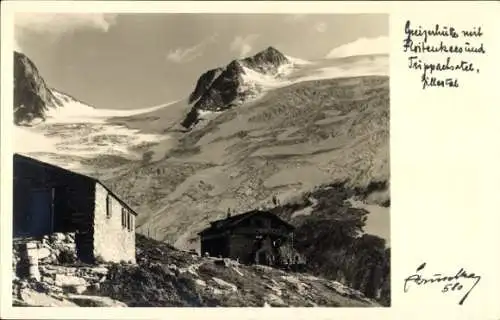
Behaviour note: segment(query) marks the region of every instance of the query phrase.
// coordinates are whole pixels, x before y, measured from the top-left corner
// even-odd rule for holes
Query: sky
[[[169,13],[113,14],[88,13],[84,14],[18,13],[15,17],[15,49],[24,53],[34,62],[48,85],[97,108],[116,109],[133,109],[153,106],[184,98],[193,90],[199,76],[209,69],[226,65],[235,59],[252,55],[271,45],[287,55],[308,60],[321,59],[333,54],[345,52],[347,48],[364,51],[369,44],[387,41],[389,25],[388,15],[380,14],[211,14],[173,14]]]

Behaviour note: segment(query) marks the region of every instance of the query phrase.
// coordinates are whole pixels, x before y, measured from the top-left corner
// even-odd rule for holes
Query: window
[[[127,231],[130,231],[130,214],[131,213],[127,212]]]
[[[132,231],[134,230],[134,218],[132,214],[131,213],[130,211],[129,213],[129,229],[127,230]]]
[[[128,213],[126,209],[122,207],[121,212],[121,219],[122,227],[125,228],[127,227],[127,215]]]
[[[108,194],[106,198],[106,216],[108,219],[111,218],[112,212],[112,204],[111,200],[112,200],[110,195]]]

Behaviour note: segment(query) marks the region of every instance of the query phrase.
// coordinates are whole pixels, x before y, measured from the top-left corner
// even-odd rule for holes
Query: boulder
[[[46,235],[42,237],[41,241],[41,245],[44,246],[49,246],[49,237],[50,236]]]
[[[45,275],[41,277],[41,282],[48,283],[46,284],[54,285],[55,283],[54,279],[50,276],[45,276]]]
[[[222,288],[232,290],[230,291],[236,292],[237,290],[237,286],[233,284],[227,282],[221,279],[214,277],[212,279],[218,286]]]
[[[245,275],[236,267],[232,267],[232,270],[236,272],[238,275],[243,276]]]
[[[207,290],[211,293],[215,295],[219,295],[223,293],[222,290],[219,289],[214,287],[208,287]]]
[[[107,275],[108,273],[108,268],[104,267],[89,267],[91,268],[86,268],[85,270],[90,273],[98,275]]]
[[[63,299],[64,300],[57,299],[54,297],[45,293],[38,292],[28,289],[26,289],[21,292],[22,305],[26,306],[39,307],[77,307],[78,305],[67,300]]]
[[[271,306],[276,307],[280,307],[287,306],[285,302],[281,298],[276,295],[272,294],[268,294],[266,298],[267,301]]]
[[[57,272],[55,270],[47,268],[46,265],[42,265],[38,267],[40,268],[39,269],[41,274],[42,275],[46,277],[53,275],[54,275],[54,277]]]
[[[206,285],[207,285],[205,281],[201,279],[196,279],[195,282],[197,285],[204,287],[206,287]]]
[[[106,297],[99,296],[81,295],[69,294],[68,297],[69,300],[81,307],[128,307],[125,303]]]
[[[87,281],[84,279],[80,277],[68,275],[60,274],[56,274],[55,279],[55,284],[61,287],[68,286],[88,285]]]
[[[25,246],[27,250],[30,249],[37,249],[38,245],[37,247],[37,242],[33,241],[30,241],[26,242]]]
[[[81,274],[78,276],[82,278],[89,283],[99,283],[100,278],[99,277],[98,275],[92,274]]]
[[[270,272],[276,270],[273,268],[268,266],[262,265],[254,265],[254,268],[259,271],[262,272]]]
[[[63,289],[65,292],[72,293],[80,294],[86,291],[88,287],[88,285],[69,285],[67,286],[63,286]]]
[[[265,288],[266,288],[273,291],[274,292],[276,296],[280,296],[282,295],[282,291],[278,286],[274,286],[269,284],[265,284]]]
[[[43,248],[38,249],[38,259],[43,259],[50,258],[51,256],[51,252],[48,248],[44,247],[41,247]]]
[[[49,236],[50,242],[54,243],[63,242],[66,238],[65,234],[63,233],[54,233]]]
[[[53,294],[63,294],[64,292],[63,288],[59,287],[55,285],[47,285],[49,292],[51,292]]]

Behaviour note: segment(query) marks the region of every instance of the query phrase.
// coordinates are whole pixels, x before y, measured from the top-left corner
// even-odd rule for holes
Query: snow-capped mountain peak
[[[287,75],[292,69],[294,64],[282,53],[275,48],[271,46],[254,55],[246,58],[231,61],[227,66],[207,71],[198,79],[195,89],[190,96],[190,102],[194,103],[190,113],[186,117],[182,124],[184,127],[189,128],[200,120],[200,116],[202,113],[222,111],[234,105],[239,104],[251,98],[257,97],[263,90],[266,86],[274,86],[275,80]]]
[[[204,73],[198,80],[189,100],[193,105],[182,123],[184,127],[190,129],[201,120],[208,120],[212,114],[226,110],[263,96],[270,90],[291,85],[298,82],[351,76],[388,75],[388,64],[387,57],[363,56],[326,59],[315,61],[309,61],[286,55],[273,47],[269,47],[253,56],[231,61],[227,66],[210,70]]]
[[[48,86],[35,65],[27,56],[21,53],[14,52],[15,73],[14,78],[14,108],[15,136],[14,152],[32,156],[40,160],[55,164],[72,170],[85,171],[79,164],[95,157],[117,156],[126,159],[137,159],[142,157],[142,152],[133,150],[141,145],[166,140],[169,136],[146,133],[127,127],[119,121],[112,121],[116,118],[134,116],[166,108],[175,102],[141,109],[127,110],[98,109],[54,88]]]

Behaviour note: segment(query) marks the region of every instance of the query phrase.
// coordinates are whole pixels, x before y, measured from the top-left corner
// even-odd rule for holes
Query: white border
[[[500,309],[494,298],[498,293],[500,278],[495,274],[500,268],[498,245],[500,241],[498,229],[500,212],[495,203],[500,177],[498,143],[500,114],[498,104],[498,63],[494,59],[500,56],[498,41],[499,19],[500,13],[496,2],[298,2],[179,2],[139,1],[135,2],[115,1],[102,2],[88,1],[3,1],[2,6],[2,47],[1,170],[2,178],[1,205],[1,251],[2,269],[1,306],[2,318],[101,319],[110,318],[130,319],[143,318],[224,318],[228,319],[276,317],[314,319],[348,318],[395,319],[447,318],[454,319],[492,319],[500,317]],[[392,283],[393,304],[391,308],[348,309],[344,308],[312,308],[263,309],[243,308],[222,309],[154,308],[88,308],[84,310],[71,308],[11,308],[11,231],[12,173],[11,143],[12,113],[8,106],[12,105],[12,49],[13,15],[14,11],[46,12],[123,12],[289,13],[391,13],[391,169],[392,205],[391,209]],[[441,91],[437,94],[425,96],[411,82],[414,76],[404,68],[404,57],[400,49],[404,19],[424,20],[434,16],[433,22],[451,22],[481,23],[491,36],[485,38],[489,52],[488,61],[483,62],[483,69],[491,71],[477,79],[481,85],[468,82],[469,88],[453,92]],[[467,305],[460,307],[445,299],[441,300],[434,295],[406,295],[402,293],[402,280],[422,258],[445,268],[452,268],[462,263],[480,273],[486,279],[471,296]],[[453,121],[465,121],[467,116],[476,120],[463,127],[478,144],[486,144],[485,148],[475,147],[475,163],[462,152],[450,165],[450,169],[462,170],[462,174],[445,175],[442,165],[433,166],[446,156],[441,152],[445,143],[454,143],[453,136],[444,134],[451,131],[465,139]],[[403,157],[413,150],[408,145],[409,140],[420,145],[423,151],[435,155],[435,162],[424,159]],[[475,201],[465,202],[459,207],[454,207],[452,198],[465,190],[475,195]],[[430,194],[439,195],[436,199],[415,196],[415,191],[423,192],[434,185],[450,186],[451,191],[444,188]],[[415,172],[432,177],[427,186],[420,185]],[[439,234],[432,225],[438,223],[443,228]],[[429,131],[433,132],[432,136],[415,136]],[[421,120],[421,126],[416,127],[412,121]],[[458,180],[443,184],[451,176]],[[473,144],[468,140],[463,143],[470,148]],[[446,243],[447,252],[442,249],[441,243]],[[419,127],[420,132],[407,132]]]

